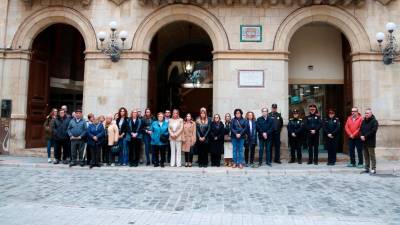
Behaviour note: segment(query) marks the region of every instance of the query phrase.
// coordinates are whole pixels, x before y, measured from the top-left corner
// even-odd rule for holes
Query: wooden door
[[[28,95],[27,104],[26,136],[26,148],[44,147],[45,145],[43,124],[48,111],[49,88],[49,77],[48,73],[49,63],[49,42],[46,41],[47,38],[42,38],[44,34],[37,37],[33,45],[29,71]]]

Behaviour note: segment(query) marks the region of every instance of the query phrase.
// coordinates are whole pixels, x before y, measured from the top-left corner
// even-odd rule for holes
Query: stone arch
[[[190,22],[199,26],[205,30],[209,36],[212,42],[214,51],[218,51],[229,50],[229,41],[226,32],[222,25],[216,17],[202,8],[197,6],[191,5],[176,4],[174,5],[167,5],[154,12],[145,18],[139,26],[133,37],[132,47],[134,51],[139,51],[148,52],[150,48],[150,44],[154,36],[160,28],[170,23],[178,21],[185,21]]]
[[[51,25],[58,23],[68,24],[76,28],[80,32],[83,37],[86,47],[86,51],[91,50],[97,50],[97,45],[96,34],[89,20],[80,13],[72,8],[56,6],[57,7],[49,7],[39,10],[26,18],[21,24],[18,29],[16,33],[12,42],[12,48],[15,49],[24,49],[22,50],[30,49],[35,38],[39,33]]]
[[[371,47],[369,38],[361,23],[353,16],[343,10],[333,6],[322,5],[320,6],[313,6],[301,8],[290,14],[281,24],[276,34],[274,42],[274,51],[288,51],[290,41],[294,33],[301,27],[309,23],[316,22],[323,22],[332,25],[341,31],[349,41],[353,52],[367,52],[371,51]]]

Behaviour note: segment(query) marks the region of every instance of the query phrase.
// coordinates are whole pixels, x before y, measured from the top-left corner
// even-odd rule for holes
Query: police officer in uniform
[[[297,154],[297,160],[298,164],[302,164],[302,149],[301,149],[303,133],[304,129],[304,125],[303,121],[299,116],[299,112],[296,108],[293,111],[293,118],[290,118],[289,121],[287,128],[290,148],[291,159],[288,163],[294,163],[296,158],[296,152]]]
[[[320,116],[318,115],[317,108],[315,104],[310,104],[309,106],[309,110],[310,114],[305,117],[305,123],[304,121],[308,147],[309,157],[308,164],[312,164],[314,162],[315,165],[318,165],[318,155],[319,149],[318,151],[319,141],[319,132],[322,126],[322,124]]]
[[[334,109],[329,109],[328,112],[328,117],[324,119],[323,124],[323,129],[326,136],[326,148],[328,151],[328,161],[327,165],[335,165],[336,159],[337,147],[338,137],[340,133],[340,122],[338,118],[336,117]]]
[[[269,112],[269,117],[272,119],[273,123],[273,128],[274,130],[272,134],[272,137],[271,142],[272,140],[271,147],[271,155],[272,153],[272,145],[274,148],[274,162],[280,164],[281,164],[280,157],[280,144],[281,144],[280,140],[280,136],[281,130],[283,126],[283,120],[281,115],[278,111],[277,113],[277,104],[272,104],[272,109],[270,113]]]

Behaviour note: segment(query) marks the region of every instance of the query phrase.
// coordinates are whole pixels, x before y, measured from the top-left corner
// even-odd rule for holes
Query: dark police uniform
[[[329,117],[324,119],[323,124],[323,129],[326,136],[326,148],[328,151],[328,165],[334,165],[336,161],[337,146],[338,138],[338,137],[340,133],[340,122],[338,118],[337,117],[329,118]],[[332,134],[333,138],[328,137],[328,134]]]
[[[309,115],[305,117],[305,122],[304,120],[306,136],[307,139],[309,156],[308,164],[312,164],[314,161],[314,164],[318,164],[318,156],[319,136],[319,132],[322,126],[322,124],[320,116],[313,114],[310,113]],[[315,134],[311,134],[310,130],[315,130]]]
[[[271,142],[271,155],[272,153],[272,147],[274,147],[274,162],[279,163],[280,163],[280,143],[281,145],[280,136],[281,130],[283,126],[283,120],[281,114],[277,112],[270,112],[269,115],[273,122],[273,130]],[[272,104],[272,108],[276,108],[277,106],[276,104]]]
[[[302,162],[302,149],[301,151],[302,140],[304,129],[304,124],[302,119],[300,118],[290,118],[287,128],[288,132],[288,136],[290,148],[291,160],[288,162],[291,163],[295,162],[296,157],[295,155],[297,151],[297,161],[300,165]],[[291,135],[295,133],[295,136]]]

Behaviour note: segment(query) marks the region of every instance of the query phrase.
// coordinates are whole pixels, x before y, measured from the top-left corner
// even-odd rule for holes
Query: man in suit
[[[256,122],[256,126],[258,134],[259,142],[259,166],[263,165],[262,164],[262,160],[264,151],[265,148],[266,154],[266,163],[268,166],[272,166],[271,163],[271,144],[272,134],[274,130],[273,123],[272,119],[269,117],[267,108],[262,108],[261,113],[262,111],[262,116],[258,117]]]

